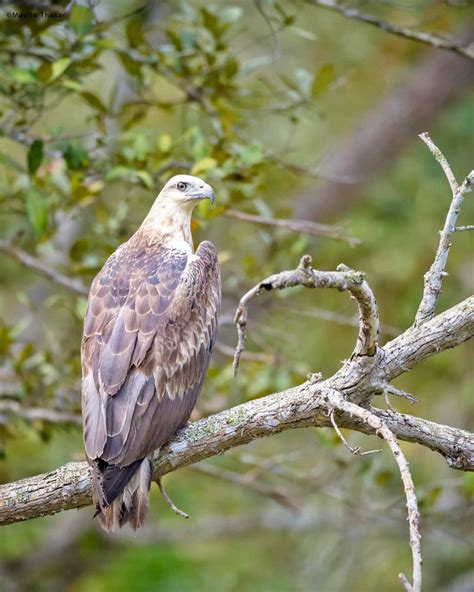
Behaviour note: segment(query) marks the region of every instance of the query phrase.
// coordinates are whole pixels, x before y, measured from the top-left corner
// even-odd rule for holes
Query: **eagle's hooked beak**
[[[211,201],[211,205],[214,205],[215,201],[215,195],[213,189],[209,184],[205,183],[203,183],[199,188],[199,192],[198,199],[208,199]]]

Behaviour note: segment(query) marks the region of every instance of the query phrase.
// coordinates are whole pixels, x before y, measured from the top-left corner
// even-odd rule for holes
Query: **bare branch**
[[[209,464],[200,463],[191,467],[194,471],[210,476],[215,477],[252,490],[262,495],[269,497],[283,506],[294,510],[299,508],[292,498],[287,490],[280,487],[273,486],[250,479],[246,475],[233,471],[222,469]]]
[[[307,308],[299,306],[298,308],[292,307],[285,304],[284,310],[297,315],[319,319],[345,326],[358,327],[359,323],[357,314],[351,316],[338,313],[334,311],[320,308],[312,306]],[[394,326],[385,324],[380,324],[380,333],[391,337],[395,337],[401,334],[402,330]]]
[[[471,190],[471,186],[474,181],[474,170],[468,175],[461,186],[458,185],[450,166],[443,154],[433,142],[427,133],[422,133],[420,137],[430,150],[442,168],[448,180],[452,193],[452,199],[443,229],[440,233],[440,239],[434,262],[424,277],[424,290],[422,299],[415,318],[415,325],[419,325],[434,316],[438,298],[441,293],[442,281],[451,245],[452,236],[456,229],[456,221],[465,196]]]
[[[382,449],[371,450],[362,452],[360,446],[352,447],[346,439],[340,430],[336,422],[334,415],[334,408],[329,415],[331,422],[338,436],[344,445],[349,451],[352,454],[356,456],[363,456],[375,453],[382,452]]]
[[[471,45],[465,46],[454,40],[450,40],[428,33],[416,31],[409,28],[389,23],[369,14],[360,11],[352,7],[345,6],[334,0],[305,0],[306,3],[336,12],[348,18],[361,21],[374,26],[384,31],[401,37],[406,39],[427,45],[435,49],[441,49],[450,51],[469,59],[474,60],[474,49]]]
[[[80,414],[70,413],[63,411],[54,409],[31,407],[25,407],[15,401],[9,400],[0,400],[0,424],[5,423],[9,417],[19,418],[28,421],[41,421],[53,424],[68,424],[76,426],[82,426],[82,419]]]
[[[243,221],[251,222],[263,225],[279,227],[280,228],[313,236],[320,236],[346,242],[353,247],[361,244],[361,241],[354,237],[345,236],[343,229],[339,227],[302,220],[274,218],[265,217],[258,215],[241,212],[233,209],[229,209],[224,212],[224,216]]]
[[[415,397],[409,393],[407,392],[397,388],[392,385],[388,385],[385,390],[386,393],[390,395],[398,396],[404,398],[413,404],[415,403],[419,403],[419,400]]]
[[[80,280],[68,277],[38,258],[31,255],[22,250],[5,240],[0,240],[0,250],[12,257],[26,267],[31,269],[67,289],[79,295],[87,297],[88,293],[88,289]]]
[[[267,364],[274,364],[276,360],[274,355],[262,352],[246,351],[242,353],[242,358],[251,361],[255,361]],[[217,341],[214,346],[214,350],[226,356],[233,358],[235,351],[233,347],[223,343],[219,341]]]
[[[162,480],[159,476],[154,480],[157,484],[161,494],[163,498],[172,511],[176,514],[186,519],[189,519],[189,515],[177,507],[167,493],[163,485]]]
[[[399,576],[408,592],[421,592],[422,574],[421,567],[422,563],[421,550],[420,518],[414,485],[407,460],[402,451],[394,434],[384,421],[367,409],[362,408],[347,401],[337,393],[332,392],[329,396],[329,400],[334,403],[335,408],[350,413],[365,422],[372,428],[387,442],[397,463],[403,484],[407,503],[409,527],[410,531],[410,545],[412,553],[413,567],[413,585],[411,585],[403,574]]]
[[[465,225],[467,226],[463,226],[455,227],[454,231],[457,232],[462,232],[474,230],[474,225]]]
[[[338,266],[337,271],[320,271],[311,268],[311,258],[308,254],[303,256],[297,269],[278,273],[268,277],[250,290],[241,299],[234,318],[238,332],[238,340],[234,360],[234,373],[237,372],[240,357],[244,349],[244,344],[246,337],[247,315],[247,304],[251,299],[259,295],[263,289],[267,291],[298,286],[304,286],[310,288],[333,288],[343,291],[349,291],[358,304],[359,312],[359,332],[356,346],[352,356],[373,356],[376,350],[379,331],[379,319],[376,301],[363,273],[352,270],[342,264]]]

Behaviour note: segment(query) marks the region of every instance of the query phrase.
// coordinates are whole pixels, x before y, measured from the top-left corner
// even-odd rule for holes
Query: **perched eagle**
[[[179,175],[170,179],[156,199],[149,213],[136,233],[113,253],[93,281],[88,301],[81,351],[82,371],[82,402],[85,448],[93,479],[93,497],[101,524],[107,531],[129,522],[134,529],[142,525],[148,506],[148,494],[152,477],[152,456],[188,419],[200,392],[209,363],[216,335],[221,296],[220,275],[215,247],[211,242],[203,241],[194,254],[190,225],[193,208],[201,199],[215,200],[212,188],[198,177]]]

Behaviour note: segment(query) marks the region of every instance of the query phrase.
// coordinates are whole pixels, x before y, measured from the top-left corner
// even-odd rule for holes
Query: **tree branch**
[[[81,415],[60,410],[34,407],[24,407],[15,401],[9,400],[0,400],[0,425],[5,422],[6,418],[9,416],[30,421],[43,421],[47,423],[82,426],[82,419]]]
[[[234,374],[237,371],[241,354],[244,350],[248,314],[247,305],[251,299],[259,295],[263,289],[267,291],[298,286],[302,286],[310,288],[335,288],[342,291],[349,291],[352,297],[357,301],[359,310],[359,334],[353,356],[373,356],[376,350],[379,331],[379,319],[376,301],[363,273],[352,270],[342,264],[338,266],[337,271],[320,271],[311,268],[311,258],[308,254],[303,256],[297,269],[289,271],[284,271],[270,276],[249,290],[241,299],[235,315],[235,321],[238,332],[238,340],[234,360]]]
[[[415,324],[420,324],[433,317],[438,299],[441,292],[442,280],[447,262],[452,237],[456,229],[456,223],[465,195],[471,191],[471,186],[474,181],[474,170],[470,172],[460,187],[457,182],[448,161],[439,149],[433,142],[427,133],[421,133],[420,137],[430,150],[442,168],[448,180],[452,193],[452,200],[443,229],[440,233],[440,239],[434,262],[424,277],[424,290],[422,300],[416,314]]]
[[[308,427],[331,427],[328,413],[335,407],[329,402],[328,395],[334,392],[322,383],[307,382],[297,387],[245,403],[193,423],[180,430],[167,446],[163,447],[155,465],[154,477],[158,477],[260,438],[276,434],[289,429]],[[0,524],[7,524],[52,514],[68,509],[80,507],[91,503],[89,466],[84,462],[73,462],[49,473],[0,486]],[[399,439],[420,444],[433,450],[445,457],[451,467],[466,471],[474,471],[474,434],[408,415],[371,408],[371,413],[380,418]],[[368,434],[375,434],[375,429],[352,414],[343,411],[337,415],[339,427],[353,430]]]
[[[277,218],[271,218],[239,211],[233,209],[229,209],[224,212],[224,216],[235,219],[269,226],[273,226],[313,236],[321,236],[337,240],[346,242],[353,247],[362,244],[360,240],[354,237],[345,236],[342,229],[336,226],[326,225],[304,220],[287,219]]]
[[[375,430],[376,434],[381,436],[387,443],[398,465],[407,501],[408,516],[410,535],[410,546],[412,551],[413,571],[413,584],[410,584],[404,574],[398,574],[407,592],[421,592],[422,576],[421,536],[419,526],[420,518],[414,484],[409,468],[408,462],[402,451],[394,434],[382,419],[370,411],[343,399],[338,393],[332,393],[331,399],[338,410],[343,410],[355,416]]]
[[[26,267],[31,269],[43,276],[51,280],[55,283],[79,295],[88,297],[88,289],[80,280],[68,277],[38,258],[31,255],[22,250],[5,240],[0,240],[0,250],[12,257]]]
[[[429,33],[416,31],[406,27],[392,24],[372,15],[363,12],[351,7],[345,6],[334,0],[304,0],[308,4],[327,9],[338,13],[347,18],[361,21],[376,27],[388,33],[438,49],[446,50],[452,52],[469,59],[474,60],[474,49],[471,45],[465,46],[454,40],[446,39]]]

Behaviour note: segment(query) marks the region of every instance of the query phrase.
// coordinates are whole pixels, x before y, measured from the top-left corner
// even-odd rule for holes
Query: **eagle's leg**
[[[178,515],[184,518],[188,519],[189,515],[184,512],[177,507],[171,499],[164,488],[160,477],[157,477],[155,480],[159,488],[161,494],[167,504],[171,509],[174,512]]]

